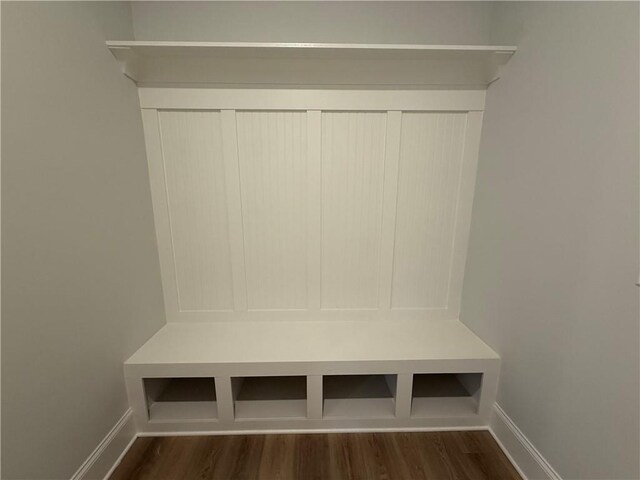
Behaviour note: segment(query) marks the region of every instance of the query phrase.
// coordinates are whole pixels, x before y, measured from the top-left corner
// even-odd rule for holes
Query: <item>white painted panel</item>
[[[307,121],[305,112],[236,112],[240,172],[248,309],[304,309],[307,305]]]
[[[400,139],[402,112],[398,111],[390,111],[387,115],[386,135],[385,146],[383,200],[383,207],[381,233],[381,241],[379,287],[379,310],[388,311],[391,306],[392,278],[393,267],[394,241],[396,224],[398,169],[400,146]]]
[[[169,321],[177,319],[179,315],[178,298],[172,240],[168,211],[169,211],[166,194],[167,190],[166,186],[163,155],[158,114],[158,110],[142,109],[142,118],[149,173],[149,179],[153,205],[154,219],[160,264],[165,311],[166,316]]]
[[[383,188],[386,121],[386,113],[358,112],[323,112],[322,117],[321,147],[322,152],[322,308],[377,308]]]
[[[246,278],[244,255],[244,238],[242,222],[242,214],[240,180],[237,141],[236,112],[232,110],[221,110],[220,114],[222,135],[227,207],[230,248],[232,286],[235,312],[247,311]]]
[[[223,158],[220,112],[205,112],[160,111],[159,115],[171,232],[179,306],[180,311],[205,310],[233,310],[233,300],[224,163]]]
[[[401,147],[398,178],[398,189],[392,294],[392,308],[413,308],[446,309],[448,305],[449,284],[454,246],[457,208],[461,175],[467,113],[405,113],[402,118]]]
[[[141,108],[191,109],[284,110],[365,111],[385,111],[389,110],[406,111],[480,111],[484,109],[486,90],[382,90],[292,89],[243,88],[239,89],[215,88],[147,88],[138,89]]]
[[[307,212],[308,242],[307,246],[308,252],[307,290],[308,294],[308,311],[318,311],[321,307],[321,263],[322,241],[321,186],[321,129],[322,113],[317,110],[307,112],[307,130],[308,136],[307,140],[308,158],[307,180],[308,184],[307,200],[308,206]]]

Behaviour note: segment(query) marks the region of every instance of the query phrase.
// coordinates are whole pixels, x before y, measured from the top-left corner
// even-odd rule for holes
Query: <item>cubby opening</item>
[[[214,378],[192,378],[144,378],[144,386],[149,417],[150,421],[216,420],[218,416]]]
[[[323,418],[386,418],[395,417],[395,402],[397,375],[331,375],[323,377]]]
[[[236,419],[299,418],[307,418],[307,389],[305,376],[263,376],[259,377],[232,377],[232,388]]]
[[[411,416],[416,417],[432,417],[473,415],[477,413],[482,381],[482,373],[469,373],[457,374],[448,373],[444,374],[413,374]]]

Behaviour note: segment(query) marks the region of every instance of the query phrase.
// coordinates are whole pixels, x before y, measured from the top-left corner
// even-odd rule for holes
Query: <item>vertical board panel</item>
[[[248,309],[305,309],[307,304],[307,121],[305,112],[236,112],[244,237]]]
[[[405,113],[402,118],[401,147],[399,170],[392,300],[392,308],[414,308],[447,309],[448,291],[454,245],[457,206],[461,175],[466,119],[467,113]]]
[[[175,321],[179,315],[179,307],[174,259],[169,218],[163,156],[158,113],[156,109],[141,109],[149,174],[150,187],[152,198],[154,218],[160,265],[166,317],[168,321]]]
[[[223,160],[220,116],[220,112],[199,112],[161,111],[159,115],[166,180],[168,205],[180,310],[233,310],[233,301],[224,164]]]
[[[456,219],[455,243],[454,247],[448,298],[448,312],[454,318],[459,318],[465,265],[469,238],[475,184],[483,114],[482,112],[468,112],[466,120],[463,160]]]
[[[318,110],[308,110],[307,115],[307,159],[308,163],[307,174],[307,201],[308,205],[307,214],[308,241],[307,246],[308,253],[307,268],[307,277],[308,311],[318,311],[321,307],[321,253],[322,249],[321,188],[321,130],[322,112]]]
[[[322,116],[322,238],[322,308],[378,308],[380,240],[383,191],[386,113],[324,112]]]
[[[400,137],[402,117],[402,111],[389,111],[387,115],[384,168],[383,204],[381,235],[379,301],[379,309],[385,311],[391,309],[391,302],[394,242],[396,222],[397,198],[398,170],[400,147]]]
[[[235,312],[247,311],[246,277],[242,217],[241,194],[237,139],[236,116],[235,110],[224,109],[220,111],[225,179],[231,266],[232,287]]]

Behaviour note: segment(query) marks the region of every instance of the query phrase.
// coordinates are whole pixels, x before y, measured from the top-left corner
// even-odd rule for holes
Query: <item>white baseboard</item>
[[[137,433],[131,409],[128,409],[118,422],[71,478],[71,480],[99,480],[106,479],[113,472],[138,436],[148,436],[211,435],[269,433],[265,431],[227,432],[223,431],[211,432],[159,432]],[[489,430],[496,441],[524,480],[563,480],[560,476],[508,416],[499,405],[495,403]],[[440,428],[418,428],[414,429],[404,429],[408,431],[436,431],[447,430]],[[342,431],[363,431],[368,429],[345,429]],[[468,429],[479,430],[487,427],[467,428]],[[306,430],[303,433],[318,433]],[[284,433],[278,429],[277,433]]]
[[[408,427],[404,428],[392,427],[387,428],[375,427],[368,428],[364,427],[356,428],[328,428],[306,429],[269,429],[247,430],[218,430],[206,431],[202,430],[184,431],[164,431],[138,432],[137,437],[156,437],[179,436],[220,436],[243,435],[297,434],[320,434],[343,433],[383,433],[406,432],[433,432],[456,431],[484,431],[488,430],[488,426],[458,426],[456,427]]]
[[[100,480],[107,479],[120,462],[135,440],[137,436],[136,429],[131,409],[128,409],[116,424],[71,478],[71,480]]]
[[[560,476],[522,432],[508,416],[496,402],[491,420],[490,431],[495,440],[507,456],[518,472],[525,480],[562,480]]]

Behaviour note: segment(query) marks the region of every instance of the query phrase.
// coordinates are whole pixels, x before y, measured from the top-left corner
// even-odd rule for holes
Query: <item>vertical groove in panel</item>
[[[306,112],[236,112],[243,220],[248,309],[303,309],[307,307],[307,134]]]
[[[233,308],[233,301],[224,168],[220,118],[220,112],[194,112],[160,111],[159,117],[162,140],[168,204],[180,311],[205,310],[229,310]]]
[[[327,112],[322,114],[321,146],[322,150],[322,281],[322,308],[378,308],[380,242],[384,169],[386,113]]]
[[[452,257],[454,250],[456,215],[462,163],[466,118],[466,113],[405,113],[402,118],[401,147],[399,170],[397,209],[392,295],[392,308],[417,308],[446,309]]]

